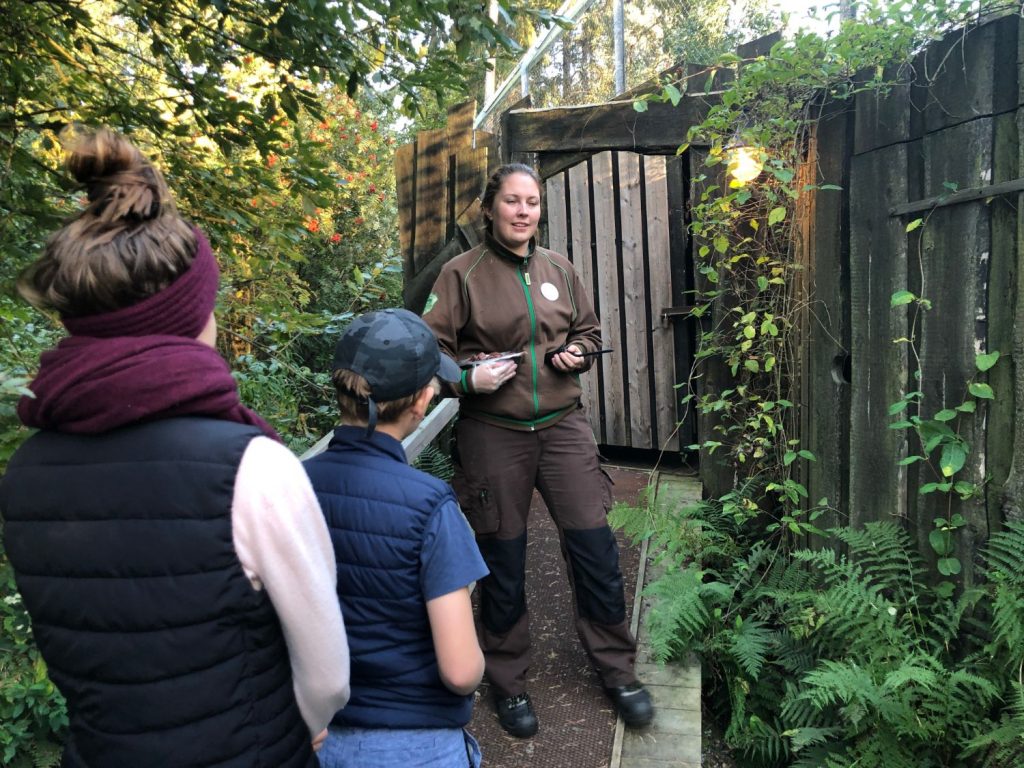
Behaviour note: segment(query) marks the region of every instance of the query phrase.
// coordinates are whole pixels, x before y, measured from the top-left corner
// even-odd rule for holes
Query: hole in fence
[[[852,375],[852,364],[850,354],[845,352],[835,356],[832,366],[832,377],[835,383],[842,385],[851,383]]]

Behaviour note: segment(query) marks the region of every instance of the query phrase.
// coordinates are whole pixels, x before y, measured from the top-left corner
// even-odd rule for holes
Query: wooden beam
[[[893,217],[907,215],[945,206],[960,204],[1003,195],[1019,193],[1024,190],[1024,178],[1012,180],[989,185],[965,189],[891,207],[888,214]]]
[[[669,103],[651,102],[646,112],[636,112],[630,100],[592,106],[555,108],[539,110],[511,110],[504,118],[503,141],[508,142],[506,158],[520,153],[541,152],[581,153],[615,149],[641,149],[646,153],[672,153],[686,141],[688,127],[703,122],[710,105],[718,96],[686,96],[675,106]]]

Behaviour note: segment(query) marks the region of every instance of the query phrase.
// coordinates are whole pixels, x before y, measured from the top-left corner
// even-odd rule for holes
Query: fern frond
[[[1008,522],[1005,530],[993,534],[989,539],[984,551],[984,555],[986,563],[986,571],[991,579],[1000,578],[1011,584],[1024,587],[1024,521]]]
[[[737,626],[733,630],[723,633],[725,640],[728,644],[728,652],[737,665],[744,671],[751,680],[757,680],[761,670],[765,663],[768,651],[772,644],[773,633],[759,620],[749,618],[745,620],[737,619]]]
[[[700,649],[703,634],[708,626],[709,615],[704,603],[702,578],[703,572],[694,565],[684,569],[670,570],[647,586],[644,593],[654,598],[649,618],[650,640],[655,657],[662,661],[678,658],[690,651]]]
[[[990,652],[996,653],[1000,647],[1011,654],[1019,654],[1021,648],[1024,648],[1024,589],[1003,579],[1001,574],[992,588],[994,593],[991,601],[993,641],[989,646]]]

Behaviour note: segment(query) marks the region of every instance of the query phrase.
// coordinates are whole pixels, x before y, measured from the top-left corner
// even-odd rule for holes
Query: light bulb
[[[746,184],[756,179],[763,169],[763,165],[760,159],[760,152],[757,148],[743,145],[728,148],[729,155],[727,170],[732,177],[740,184]]]

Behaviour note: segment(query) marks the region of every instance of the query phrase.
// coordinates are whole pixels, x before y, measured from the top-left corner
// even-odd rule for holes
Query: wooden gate
[[[601,321],[604,346],[614,349],[581,378],[587,411],[597,439],[601,444],[646,449],[680,449],[680,430],[677,426],[678,381],[686,379],[687,371],[676,368],[672,312],[668,159],[663,156],[645,156],[630,152],[602,152],[546,180],[548,240],[551,248],[572,260],[592,298]]]
[[[467,102],[448,109],[447,127],[418,133],[415,142],[398,147],[395,157],[396,188],[404,278],[403,300],[407,309],[420,313],[442,266],[452,257],[476,245],[481,240],[479,199],[489,174],[499,163],[494,134],[472,128],[476,110],[475,102]]]

